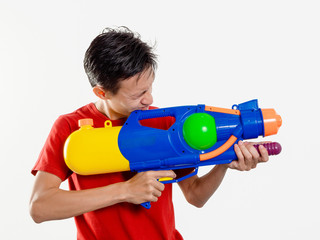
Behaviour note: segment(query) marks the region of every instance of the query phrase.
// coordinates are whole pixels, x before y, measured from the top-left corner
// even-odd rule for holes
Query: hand
[[[165,177],[175,178],[176,174],[172,171],[149,171],[143,172],[137,174],[132,178],[126,182],[125,181],[126,187],[126,192],[127,194],[126,201],[132,203],[136,204],[140,204],[146,202],[156,202],[160,196],[165,187],[163,183],[159,182],[158,179]]]
[[[236,154],[238,158],[238,161],[232,161],[229,165],[228,163],[228,167],[232,169],[236,169],[242,171],[248,171],[252,169],[256,168],[257,164],[262,162],[266,162],[269,160],[269,156],[267,151],[266,148],[261,145],[259,147],[259,153],[253,146],[254,144],[258,144],[260,143],[255,143],[245,142],[239,141],[239,143],[234,145],[234,149]]]

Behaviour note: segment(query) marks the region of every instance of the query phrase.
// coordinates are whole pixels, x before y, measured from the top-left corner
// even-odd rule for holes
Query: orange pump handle
[[[230,137],[223,145],[216,149],[210,152],[202,154],[200,154],[200,161],[204,161],[210,159],[211,159],[223,153],[227,150],[236,142],[237,139],[238,138],[233,135],[230,136]]]

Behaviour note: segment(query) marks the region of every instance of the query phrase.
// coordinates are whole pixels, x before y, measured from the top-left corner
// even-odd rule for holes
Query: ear
[[[94,88],[93,86],[93,91],[95,95],[99,98],[103,100],[107,99],[106,93],[106,89],[105,91],[101,86],[95,86]]]

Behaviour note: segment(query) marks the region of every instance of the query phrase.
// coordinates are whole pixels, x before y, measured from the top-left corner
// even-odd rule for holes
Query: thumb
[[[154,175],[157,179],[169,177],[170,178],[176,178],[176,173],[175,175],[174,171],[170,170],[161,170],[159,171],[154,171]]]

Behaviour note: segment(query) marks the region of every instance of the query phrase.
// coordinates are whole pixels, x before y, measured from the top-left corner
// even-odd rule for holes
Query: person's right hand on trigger
[[[166,177],[175,178],[176,174],[171,170],[167,171],[150,171],[138,173],[132,178],[124,183],[124,187],[125,201],[136,204],[140,204],[146,202],[156,202],[161,195],[162,191],[165,189],[165,185],[157,180]]]

